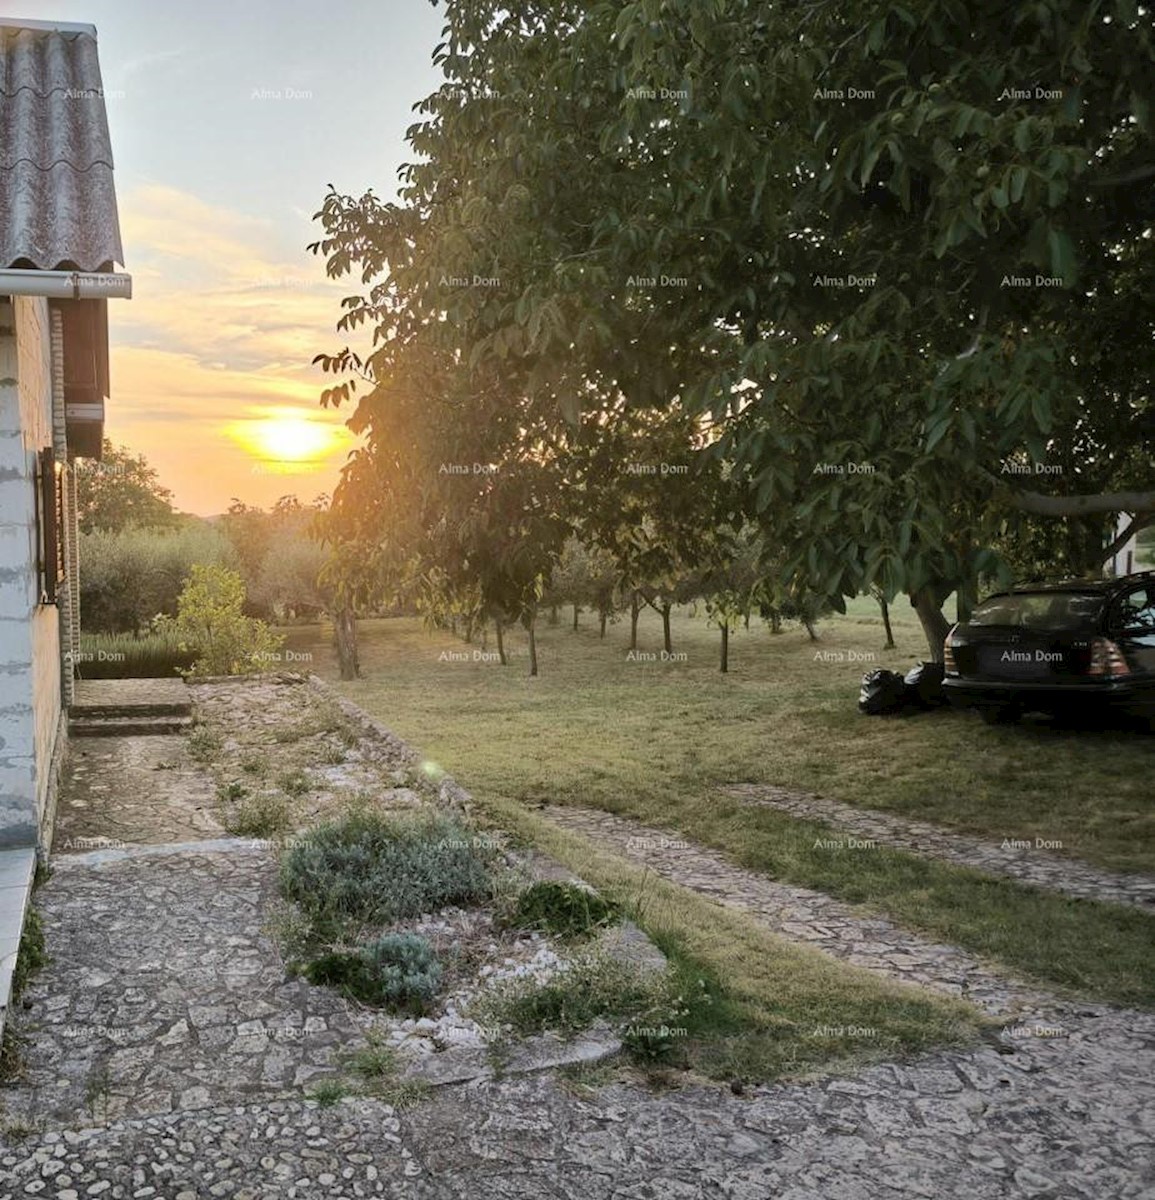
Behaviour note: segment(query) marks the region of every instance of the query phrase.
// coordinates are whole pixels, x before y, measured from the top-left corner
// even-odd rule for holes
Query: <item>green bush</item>
[[[514,928],[543,931],[564,937],[580,936],[596,929],[618,923],[622,916],[619,906],[602,898],[596,893],[572,883],[547,881],[534,884],[520,893],[506,924]]]
[[[386,934],[355,952],[335,952],[321,956],[306,967],[304,973],[311,983],[333,987],[349,997],[396,1011],[404,1010],[416,1013],[423,1011],[439,990],[443,970],[427,940],[414,934]]]
[[[193,652],[182,648],[177,638],[170,634],[150,633],[140,637],[131,634],[81,633],[79,654],[64,656],[72,659],[77,677],[85,679],[132,678],[153,678],[172,677],[191,668],[194,658]]]
[[[360,811],[339,821],[319,826],[306,838],[290,847],[281,859],[281,891],[321,928],[331,932],[354,929],[360,924],[382,925],[456,904],[480,901],[491,891],[489,856],[479,849],[470,831],[454,820],[442,815],[396,816]]]
[[[193,566],[188,580],[178,599],[176,617],[159,620],[156,625],[164,634],[174,636],[182,647],[193,651],[196,656],[190,673],[199,676],[231,675],[267,669],[270,662],[277,660],[283,640],[262,621],[244,614],[245,586],[240,574],[220,566],[198,565]]]

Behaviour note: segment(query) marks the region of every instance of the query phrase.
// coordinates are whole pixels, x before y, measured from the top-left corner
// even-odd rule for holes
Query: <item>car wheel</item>
[[[1003,706],[986,706],[980,710],[983,721],[989,725],[1001,725],[1017,723],[1021,716],[1021,711],[1017,706],[1011,705]]]

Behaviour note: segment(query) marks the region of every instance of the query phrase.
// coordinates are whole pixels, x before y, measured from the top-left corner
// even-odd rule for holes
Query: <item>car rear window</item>
[[[1043,630],[1069,631],[1096,625],[1103,609],[1104,599],[1100,594],[1091,592],[1026,592],[993,597],[976,607],[971,616],[969,624],[979,626],[1018,626]]]

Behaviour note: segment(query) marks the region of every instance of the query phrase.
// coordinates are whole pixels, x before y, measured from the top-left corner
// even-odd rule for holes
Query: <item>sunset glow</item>
[[[271,470],[281,466],[294,472],[317,470],[328,465],[328,460],[349,438],[343,426],[331,424],[291,408],[267,410],[248,419],[234,422],[226,428],[227,434],[238,443],[259,463]]]

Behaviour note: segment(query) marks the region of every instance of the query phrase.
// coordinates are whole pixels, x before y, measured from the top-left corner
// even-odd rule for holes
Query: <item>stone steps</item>
[[[143,716],[186,716],[191,714],[192,706],[190,701],[175,702],[134,703],[104,703],[100,704],[88,703],[74,703],[69,710],[70,717],[74,719],[98,719]]]
[[[77,681],[74,701],[69,709],[69,736],[74,737],[119,737],[181,734],[192,727],[192,701],[187,687],[180,679],[117,680]]]
[[[180,734],[189,731],[193,725],[193,719],[190,715],[170,714],[151,715],[146,712],[132,715],[70,717],[69,734],[70,738],[91,737],[127,737]]]

